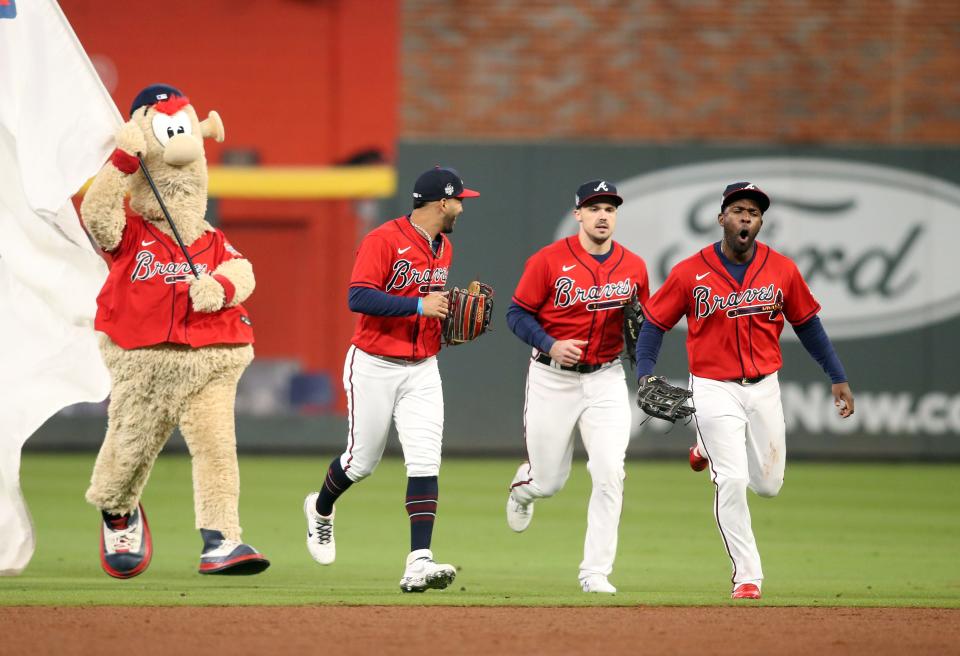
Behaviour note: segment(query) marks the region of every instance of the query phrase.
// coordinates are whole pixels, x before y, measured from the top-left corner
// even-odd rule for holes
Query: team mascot
[[[239,477],[234,430],[234,403],[238,379],[253,358],[251,322],[240,303],[252,293],[255,283],[251,264],[229,244],[222,232],[204,221],[207,202],[207,172],[203,137],[223,140],[223,125],[215,111],[201,122],[189,100],[178,89],[165,85],[152,85],[139,93],[131,105],[130,120],[117,130],[115,152],[95,178],[81,204],[81,217],[94,240],[112,258],[110,273],[97,299],[96,329],[101,332],[101,353],[113,379],[107,429],[85,498],[102,512],[101,565],[108,575],[130,579],[146,570],[152,556],[151,534],[140,498],[157,456],[178,424],[191,454],[196,525],[203,540],[199,569],[200,574],[256,574],[269,567],[269,561],[239,538]],[[150,187],[149,173],[163,202]],[[164,205],[175,227],[165,219]]]

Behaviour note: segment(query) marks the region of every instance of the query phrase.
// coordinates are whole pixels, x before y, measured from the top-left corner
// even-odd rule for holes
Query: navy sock
[[[411,524],[411,551],[430,548],[434,523],[437,509],[438,489],[438,476],[429,477],[408,477],[406,501],[406,508]]]
[[[315,506],[318,513],[324,516],[329,516],[333,511],[333,506],[336,501],[354,482],[346,475],[341,466],[339,455],[331,463],[322,486]]]

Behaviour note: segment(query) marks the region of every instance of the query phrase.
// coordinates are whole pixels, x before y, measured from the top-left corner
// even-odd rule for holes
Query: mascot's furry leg
[[[222,345],[197,349],[196,355],[205,359],[213,358],[221,366],[201,368],[211,371],[211,376],[199,390],[187,400],[180,427],[192,457],[196,527],[200,530],[204,544],[199,571],[203,574],[255,574],[269,567],[269,562],[256,549],[240,542],[239,505],[240,484],[236,448],[234,409],[237,383],[244,370],[254,358],[251,345],[237,346]]]
[[[196,394],[188,400],[180,427],[192,457],[196,528],[220,531],[227,540],[239,541],[241,533],[238,508],[240,487],[235,434],[234,407],[237,383],[249,360],[219,373]],[[233,347],[234,351],[252,351],[251,346]]]
[[[154,349],[124,350],[105,337],[101,340],[101,351],[112,378],[111,400],[108,411],[108,430],[96,461],[86,499],[101,511],[103,518],[101,529],[101,565],[106,573],[117,578],[129,578],[144,572],[152,557],[152,542],[147,518],[139,502],[155,461],[176,425],[184,403],[184,388],[170,389],[156,385],[157,377],[166,372]]]
[[[165,386],[161,389],[144,386],[144,380],[157,378],[159,362],[155,358],[145,357],[144,350],[125,350],[105,339],[100,346],[111,375],[113,384],[108,414],[108,430],[96,462],[86,498],[103,512],[114,515],[127,515],[136,509],[156,458],[177,424],[185,399]]]

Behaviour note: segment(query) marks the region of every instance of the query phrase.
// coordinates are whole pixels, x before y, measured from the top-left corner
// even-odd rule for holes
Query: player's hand
[[[443,319],[447,317],[449,304],[446,294],[441,292],[433,292],[422,298],[423,317]]]
[[[854,413],[854,401],[851,389],[848,382],[832,384],[832,393],[835,401],[835,405],[838,409],[840,416],[844,418],[848,417]]]
[[[588,345],[586,340],[569,339],[567,340],[557,340],[550,349],[549,354],[552,359],[564,366],[571,366],[578,363],[583,353],[582,347]]]

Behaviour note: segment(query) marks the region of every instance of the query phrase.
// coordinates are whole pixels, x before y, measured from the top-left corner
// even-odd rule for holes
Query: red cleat
[[[733,599],[760,599],[761,597],[760,589],[755,584],[749,583],[745,583],[736,586],[731,596]]]
[[[696,472],[703,471],[708,465],[708,460],[700,455],[695,446],[689,448],[689,463],[692,470]]]

